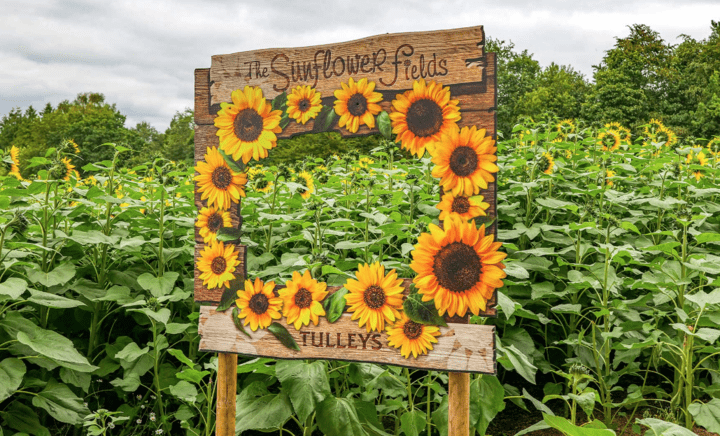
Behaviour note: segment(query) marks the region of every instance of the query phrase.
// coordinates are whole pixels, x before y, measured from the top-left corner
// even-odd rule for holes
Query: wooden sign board
[[[208,151],[220,148],[224,129],[239,137],[243,132],[239,114],[229,123],[218,119],[229,104],[237,104],[232,93],[250,89],[246,95],[260,95],[268,107],[286,98],[296,87],[307,85],[320,95],[321,112],[304,123],[291,119],[279,125],[266,122],[278,140],[312,132],[333,131],[345,137],[380,134],[374,112],[372,123],[365,118],[355,125],[342,117],[342,111],[352,114],[351,100],[338,107],[338,90],[350,89],[364,79],[366,95],[374,94],[359,103],[366,110],[374,101],[382,111],[392,114],[399,109],[393,102],[417,88],[436,82],[443,93],[449,89],[451,101],[461,113],[454,129],[470,128],[485,129],[485,136],[495,140],[496,120],[496,65],[494,53],[484,53],[484,29],[480,26],[453,30],[382,35],[345,43],[301,48],[268,49],[212,57],[211,68],[195,70],[195,164],[205,161]],[[380,363],[426,369],[494,374],[496,370],[493,326],[469,324],[470,309],[464,316],[444,316],[448,327],[440,327],[433,349],[417,356],[402,357],[399,349],[389,345],[387,331],[369,331],[350,318],[349,307],[333,324],[323,317],[297,329],[283,317],[275,322],[283,326],[298,346],[299,350],[289,348],[266,329],[251,330],[247,325],[243,334],[235,325],[231,309],[223,311],[216,310],[224,295],[233,299],[247,277],[245,264],[246,249],[239,240],[228,242],[234,244],[239,263],[233,273],[236,280],[231,287],[209,287],[197,265],[206,246],[203,236],[196,230],[195,300],[202,303],[199,323],[200,351],[207,351],[289,359],[331,359]],[[496,183],[493,178],[479,193],[488,205],[484,213],[490,218],[496,218]],[[494,288],[478,315],[495,316],[496,292]],[[242,224],[239,204],[231,203],[229,210],[232,227],[238,229]],[[209,206],[196,181],[195,203],[199,210]],[[246,157],[240,152],[233,155],[231,146],[227,151],[238,162]],[[407,297],[412,279],[405,279],[402,283]],[[338,291],[339,287],[328,287],[327,299]],[[496,225],[492,224],[485,232],[496,236]],[[281,280],[274,280],[279,285],[274,292],[276,297],[284,284]],[[252,119],[248,119],[247,129],[253,129]],[[374,84],[374,90],[366,88],[369,83]]]

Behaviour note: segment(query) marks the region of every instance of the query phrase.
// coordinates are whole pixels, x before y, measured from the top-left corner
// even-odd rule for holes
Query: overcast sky
[[[677,44],[680,33],[702,40],[710,34],[710,19],[720,20],[720,1],[645,1],[607,0],[587,2],[571,0],[524,1],[437,0],[431,1],[395,0],[326,1],[270,0],[245,1],[161,0],[132,1],[72,0],[0,0],[0,117],[14,107],[42,109],[47,102],[54,104],[83,92],[100,92],[127,117],[127,127],[145,120],[163,132],[176,112],[193,105],[193,69],[209,67],[211,55],[275,47],[293,47],[341,42],[386,33],[446,29],[484,24],[486,36],[514,42],[517,50],[527,49],[544,66],[552,62],[571,65],[591,79],[593,67],[614,44],[614,38],[628,36],[628,24],[647,24],[667,41]]]

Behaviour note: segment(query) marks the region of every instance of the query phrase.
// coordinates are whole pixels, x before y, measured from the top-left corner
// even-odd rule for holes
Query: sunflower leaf
[[[333,107],[324,105],[316,118],[314,123],[313,132],[323,132],[328,130],[333,123],[335,119],[336,115]]]
[[[349,292],[344,286],[324,300],[323,304],[323,308],[325,309],[327,321],[330,323],[333,323],[339,319],[343,313],[346,305],[345,295]]]
[[[283,129],[289,124],[290,120],[289,116],[287,113],[283,113],[283,114],[279,123],[279,126]]]
[[[240,238],[242,233],[241,229],[237,228],[229,227],[223,227],[218,229],[217,236],[217,240],[222,242],[233,241],[238,241]]]
[[[377,122],[378,128],[380,132],[386,139],[391,140],[392,133],[391,122],[389,115],[386,111],[381,111],[377,117]]]
[[[403,303],[403,310],[411,321],[426,325],[447,326],[447,324],[442,316],[440,316],[435,306],[434,301],[423,302],[421,294],[413,293],[407,297]]]
[[[244,334],[250,338],[251,337],[249,333],[247,333],[243,326],[241,320],[240,322],[239,313],[237,307],[234,307],[232,311],[232,315],[233,321],[236,327]]]
[[[237,295],[237,291],[243,288],[244,282],[243,277],[239,277],[229,282],[229,287],[224,290],[219,304],[217,308],[216,307],[216,312],[222,312],[226,310],[231,307],[234,302]]]
[[[224,159],[225,161],[232,171],[237,172],[243,172],[244,170],[244,164],[240,161],[236,161],[230,156],[225,153],[222,149],[218,147],[218,150],[221,155]]]
[[[285,327],[277,322],[273,322],[268,328],[268,329],[282,344],[288,348],[298,351],[300,351],[299,347],[294,339]]]
[[[288,93],[284,92],[275,97],[272,101],[272,109],[275,110],[285,110],[287,106],[287,94]]]

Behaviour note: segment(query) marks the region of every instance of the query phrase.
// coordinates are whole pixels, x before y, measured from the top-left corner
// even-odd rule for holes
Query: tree
[[[163,146],[163,154],[165,158],[175,161],[186,161],[191,164],[194,159],[194,132],[195,126],[194,117],[194,113],[192,109],[187,108],[182,112],[178,111],[173,117],[168,128],[164,133]]]
[[[131,142],[139,144],[137,147],[133,147],[137,152],[129,161],[130,166],[140,165],[152,160],[157,157],[162,156],[164,139],[164,134],[157,131],[157,129],[144,121],[139,123],[133,128],[129,129],[132,138]]]
[[[581,105],[585,100],[590,89],[590,85],[581,73],[574,71],[570,66],[560,66],[552,62],[548,67],[542,70],[535,80],[535,87],[520,98],[517,105],[519,114],[536,118],[545,115],[549,115],[564,119],[579,117]]]

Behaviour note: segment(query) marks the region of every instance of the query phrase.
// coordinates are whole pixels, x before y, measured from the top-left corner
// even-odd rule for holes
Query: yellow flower
[[[387,327],[388,345],[401,349],[401,355],[408,359],[411,353],[415,359],[419,355],[424,354],[433,349],[432,343],[438,343],[437,337],[441,335],[438,326],[423,325],[410,320],[405,313],[402,313],[400,318],[392,325]]]
[[[19,154],[20,150],[13,144],[10,151],[10,155],[12,162],[10,174],[16,177],[17,179],[22,181],[23,179],[20,173],[19,164],[20,166]]]
[[[254,185],[256,191],[258,192],[267,193],[271,191],[274,184],[272,181],[269,181],[264,178],[258,178]]]
[[[632,136],[630,130],[623,126],[617,122],[612,122],[604,125],[605,128],[611,130],[615,131],[619,136],[621,140],[627,144],[631,144],[632,140]]]
[[[613,186],[614,184],[612,180],[609,180],[614,177],[615,177],[616,173],[610,170],[607,170],[606,173],[605,182],[606,180],[606,185],[609,187]]]
[[[477,229],[474,221],[467,223],[458,218],[452,217],[444,222],[444,230],[433,224],[429,225],[430,233],[421,234],[412,254],[413,259],[410,266],[417,274],[413,281],[424,301],[433,301],[441,316],[447,312],[449,316],[465,316],[468,308],[475,316],[486,309],[487,302],[493,295],[495,289],[503,286],[502,280],[506,275],[503,270],[505,266],[501,263],[507,254],[497,251],[503,244],[494,240],[494,235],[485,235],[485,225]]]
[[[367,77],[355,82],[352,77],[348,79],[348,84],[341,83],[342,89],[334,90],[334,94],[337,99],[334,104],[334,109],[336,113],[340,118],[338,122],[338,127],[345,127],[350,133],[356,133],[361,125],[366,125],[370,128],[375,128],[375,122],[374,116],[380,112],[381,108],[378,103],[382,100],[382,94],[374,92],[375,86],[375,82],[368,82]]]
[[[303,199],[307,200],[311,195],[314,191],[314,184],[312,176],[306,171],[303,171],[298,174],[298,181],[307,189],[300,193],[300,194]]]
[[[230,214],[228,211],[221,211],[214,207],[203,207],[200,211],[195,226],[199,228],[199,234],[207,245],[217,241],[217,233],[220,228],[225,227],[231,227],[232,225]]]
[[[442,197],[441,202],[435,207],[441,211],[439,218],[442,221],[454,216],[458,216],[465,221],[472,219],[479,216],[486,216],[485,210],[491,206],[487,203],[483,202],[483,196],[467,197],[460,195],[456,196],[451,193],[445,193]]]
[[[72,139],[69,139],[68,142],[73,148],[76,155],[80,153],[80,151],[78,144]]]
[[[241,263],[238,259],[239,252],[235,251],[235,246],[230,244],[225,246],[223,242],[216,242],[209,245],[205,245],[197,262],[197,267],[200,272],[199,278],[203,280],[203,285],[206,285],[209,289],[225,287],[229,287],[229,282],[234,279],[234,274],[236,267]]]
[[[539,168],[543,173],[548,175],[552,174],[554,166],[555,166],[553,157],[549,152],[544,152],[538,164]]]
[[[276,134],[283,130],[279,125],[282,114],[281,110],[272,110],[271,105],[263,96],[262,90],[258,87],[245,86],[243,90],[234,90],[231,95],[232,103],[223,102],[214,123],[218,130],[216,134],[220,137],[220,148],[236,160],[241,159],[246,164],[251,158],[257,160],[267,157],[268,150],[276,146],[277,139]]]
[[[239,203],[239,197],[245,197],[245,192],[244,187],[247,182],[247,178],[246,174],[233,172],[217,149],[213,147],[209,147],[205,156],[205,161],[199,161],[194,169],[200,174],[194,177],[194,180],[198,182],[198,192],[202,193],[201,200],[208,199],[208,206],[217,206],[219,209],[224,210],[230,207],[231,203]]]
[[[74,171],[75,167],[76,166],[72,165],[71,161],[68,157],[63,157],[61,160],[64,165],[66,169],[66,173],[63,179],[64,180],[69,182],[70,178],[76,171]]]
[[[322,108],[321,95],[318,91],[308,85],[295,87],[288,96],[287,106],[287,111],[288,115],[299,123],[305,124],[308,120],[316,118]]]
[[[244,325],[250,324],[251,329],[255,331],[259,328],[266,328],[272,323],[274,319],[281,319],[281,313],[283,300],[274,294],[275,282],[271,281],[267,283],[263,283],[259,278],[256,278],[254,283],[249,280],[245,280],[245,290],[238,290],[236,304],[240,310],[238,316],[241,319],[245,318]]]
[[[567,139],[569,134],[575,133],[575,125],[572,119],[566,119],[559,122],[556,126],[556,131],[559,133],[553,142],[561,142]]]
[[[620,136],[617,131],[611,130],[607,130],[602,132],[598,135],[598,145],[602,145],[602,151],[613,151],[619,149],[620,144],[621,140]]]
[[[393,322],[399,317],[402,306],[403,292],[402,279],[398,279],[395,269],[385,275],[385,268],[378,261],[371,265],[365,264],[360,266],[356,275],[357,279],[348,279],[345,285],[349,292],[344,296],[349,306],[348,311],[352,313],[351,320],[359,320],[359,327],[366,325],[367,332],[373,330],[382,332],[385,328],[385,322]]]
[[[286,288],[280,290],[279,295],[283,302],[283,315],[287,317],[287,324],[293,324],[296,330],[300,330],[302,325],[309,325],[311,320],[317,326],[319,321],[319,316],[325,316],[325,311],[321,303],[328,294],[326,283],[320,283],[316,280],[312,278],[309,271],[307,269],[302,275],[297,271],[293,272],[292,279],[286,282]]]
[[[433,157],[432,162],[436,164],[432,171],[432,176],[441,178],[440,185],[446,191],[450,191],[455,195],[461,195],[470,196],[479,193],[480,189],[487,189],[488,183],[495,180],[492,174],[498,172],[497,161],[495,142],[491,137],[485,135],[485,129],[478,129],[474,126],[469,128],[464,126],[460,132],[452,131],[442,134],[441,141],[435,144],[431,152]]]
[[[423,157],[426,148],[439,139],[443,133],[458,129],[457,124],[461,117],[458,105],[459,100],[451,100],[449,87],[443,88],[441,84],[432,81],[427,84],[423,78],[413,82],[413,89],[396,95],[396,99],[392,101],[393,111],[390,115],[393,132],[397,134],[397,140],[401,142],[402,147],[418,157]]]

